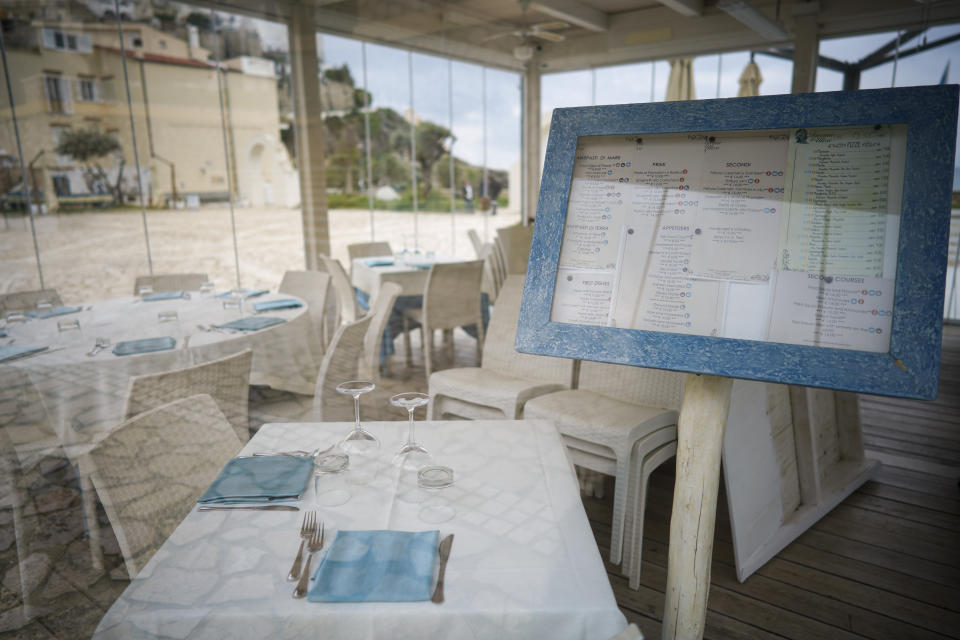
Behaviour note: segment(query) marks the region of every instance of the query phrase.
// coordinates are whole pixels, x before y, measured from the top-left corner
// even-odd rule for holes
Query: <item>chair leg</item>
[[[403,327],[405,351],[405,363],[408,370],[412,367],[412,354],[410,337],[409,320],[405,315],[403,321]]]
[[[637,490],[632,530],[628,541],[631,548],[628,569],[629,587],[634,590],[638,590],[640,585],[643,535],[645,508],[649,478],[653,471],[676,454],[677,443],[673,442],[659,448],[646,457],[640,477],[640,484]]]
[[[477,350],[477,357],[478,367],[482,360],[482,355],[483,345],[485,337],[483,323],[481,314],[478,319],[477,325],[477,342],[476,346]]]
[[[628,491],[630,461],[628,456],[618,456],[614,492],[613,517],[610,550],[610,561],[614,564],[621,564],[622,554],[626,499]]]
[[[434,345],[434,330],[422,324],[422,330],[424,341],[423,345],[426,377],[428,384],[432,369],[432,353]]]

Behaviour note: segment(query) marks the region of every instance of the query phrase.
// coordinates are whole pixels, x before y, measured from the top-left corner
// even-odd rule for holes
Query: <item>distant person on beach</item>
[[[464,194],[466,210],[471,213],[473,212],[473,189],[471,183],[466,183],[464,187]]]

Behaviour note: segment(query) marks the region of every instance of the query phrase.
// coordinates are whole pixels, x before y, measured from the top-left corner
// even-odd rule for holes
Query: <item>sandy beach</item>
[[[76,212],[34,217],[45,287],[57,289],[67,304],[131,295],[135,276],[149,273],[143,216],[139,210]],[[223,291],[237,285],[229,208],[225,206],[186,210],[147,210],[146,220],[154,273],[179,272],[203,272]],[[241,286],[257,288],[276,288],[286,270],[304,268],[303,236],[300,209],[279,209],[235,208]],[[473,259],[474,253],[467,236],[468,229],[476,229],[482,238],[492,238],[497,228],[520,222],[519,212],[501,212],[494,216],[422,212],[415,219],[411,212],[374,211],[375,239],[389,241],[396,252],[404,246],[413,249],[416,224],[421,250]],[[0,223],[0,292],[36,289],[40,286],[33,240],[28,218],[11,215]],[[347,244],[371,240],[370,210],[340,209],[329,211],[332,256],[347,266]]]

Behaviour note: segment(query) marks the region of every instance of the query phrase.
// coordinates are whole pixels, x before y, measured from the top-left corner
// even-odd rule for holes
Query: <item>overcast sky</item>
[[[411,105],[410,70],[412,64],[413,80],[412,104],[419,117],[450,127],[452,99],[452,126],[457,140],[454,154],[472,163],[505,169],[519,160],[520,146],[521,75],[439,58],[369,43],[366,47],[366,85],[373,95],[374,106],[388,106],[403,114]],[[544,124],[554,108],[562,107],[659,101],[664,98],[669,72],[668,61],[661,61],[544,75],[541,88]],[[739,89],[738,77],[749,60],[748,51],[697,57],[693,63],[696,98],[735,97]],[[948,83],[960,82],[960,41],[898,60],[895,87],[937,84],[949,62]],[[324,66],[348,65],[358,87],[365,86],[361,42],[335,36],[321,36]],[[897,36],[895,32],[821,41],[821,54],[850,63],[862,58]],[[759,93],[766,95],[790,93],[792,62],[760,54],[755,57],[763,78]],[[893,62],[862,73],[862,89],[891,87],[894,79]],[[287,33],[283,24],[254,21],[268,47],[287,49]],[[842,89],[841,73],[819,68],[816,91],[834,91]],[[929,42],[960,31],[960,26],[932,27],[925,35]],[[923,41],[923,36],[905,45],[905,51]]]

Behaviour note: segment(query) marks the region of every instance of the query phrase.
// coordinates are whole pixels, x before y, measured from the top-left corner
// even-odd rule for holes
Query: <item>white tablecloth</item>
[[[319,509],[329,543],[338,529],[440,530],[440,535],[456,534],[446,574],[446,603],[314,603],[290,598],[293,585],[284,579],[297,549],[300,512],[191,512],[106,614],[94,636],[97,640],[147,638],[211,638],[258,639],[303,638],[384,639],[483,638],[498,639],[606,639],[623,630],[627,624],[617,605],[580,499],[576,476],[553,424],[533,421],[456,421],[417,423],[417,440],[433,453],[435,462],[455,469],[456,485],[445,492],[458,513],[453,519],[436,527],[418,520],[419,506],[396,499],[415,473],[399,471],[388,462],[404,436],[406,422],[378,422],[367,425],[384,442],[379,454],[384,466],[374,483],[354,488],[351,500],[340,507]],[[330,445],[351,426],[344,423],[265,424],[242,453]],[[313,507],[312,487],[300,506]]]
[[[134,298],[123,298],[93,303],[78,313],[14,324],[6,329],[14,344],[48,346],[49,352],[22,359],[0,362],[0,388],[5,396],[27,387],[38,392],[62,444],[69,446],[88,443],[93,433],[122,422],[129,380],[132,376],[164,372],[210,361],[250,348],[254,350],[250,382],[312,395],[322,355],[313,351],[315,343],[306,304],[299,308],[266,312],[265,316],[285,318],[286,322],[259,331],[227,333],[200,330],[197,325],[219,324],[239,317],[238,310],[223,310],[221,298],[199,296],[195,291],[190,299],[144,302]],[[172,335],[178,339],[176,349],[138,355],[116,356],[109,347],[93,357],[87,356],[97,337],[108,337],[114,345],[119,341]],[[83,336],[70,332],[61,335],[56,328],[58,320],[79,320]],[[252,314],[254,302],[293,297],[285,294],[268,294],[245,300],[245,314]],[[177,311],[179,323],[160,323],[157,318],[160,311]]]

